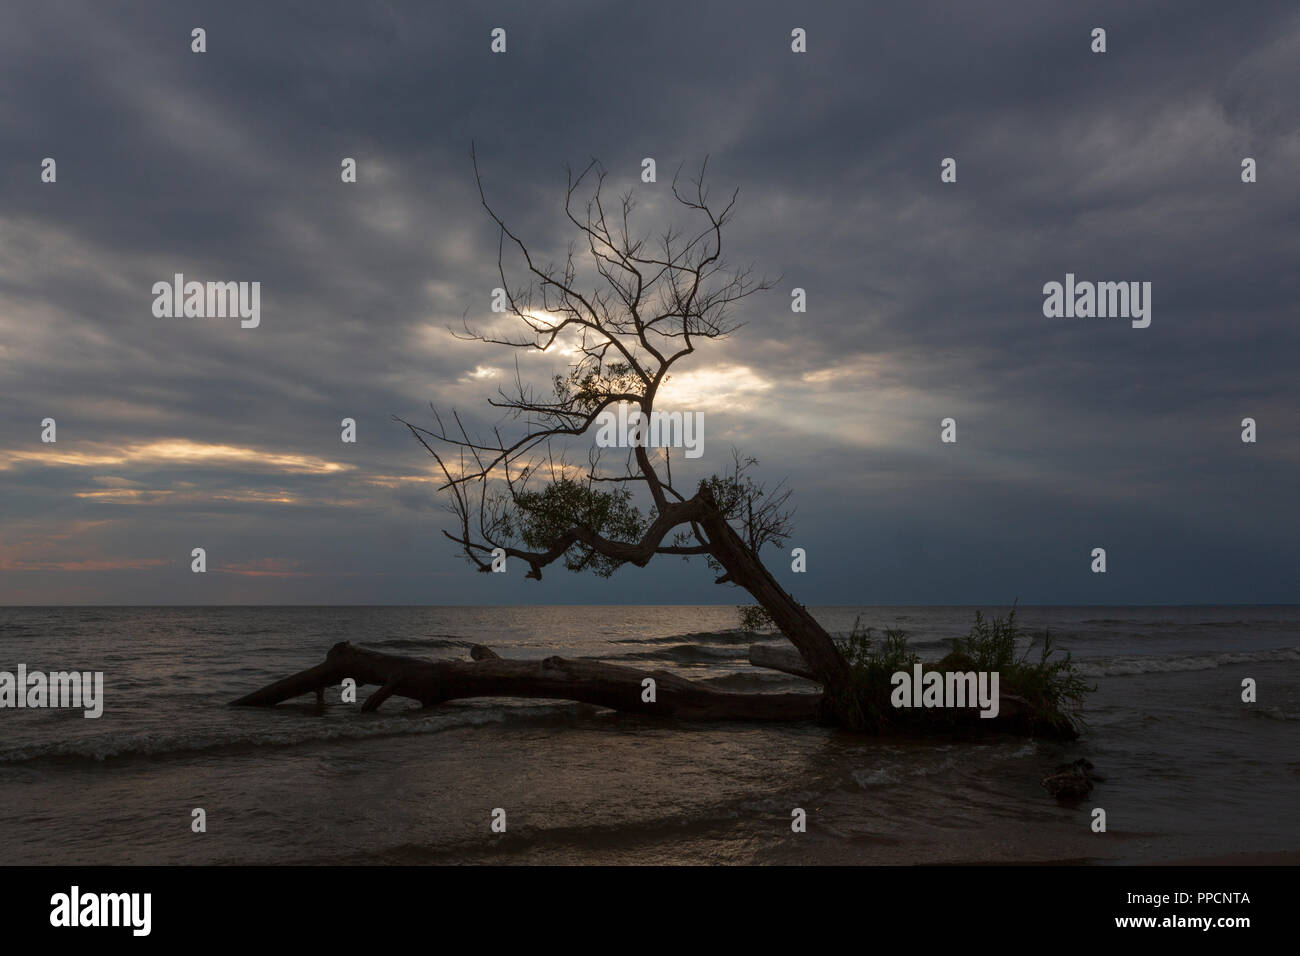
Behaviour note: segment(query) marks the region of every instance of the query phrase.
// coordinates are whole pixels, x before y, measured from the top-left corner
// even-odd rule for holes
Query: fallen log
[[[587,659],[567,659],[555,656],[536,661],[503,659],[484,645],[470,646],[471,660],[428,660],[384,653],[342,642],[332,647],[323,662],[233,701],[232,706],[270,706],[313,692],[320,703],[324,689],[350,678],[359,686],[378,686],[362,704],[362,712],[373,712],[393,695],[413,699],[428,707],[451,700],[481,697],[517,697],[575,701],[642,715],[704,720],[773,721],[830,720],[830,711],[823,693],[740,693],[721,691],[663,670],[648,671]],[[998,716],[985,720],[972,711],[962,723],[976,731],[1056,735],[1051,728],[1036,727],[1026,700],[1014,694],[1001,693]],[[798,651],[755,644],[748,651],[751,664],[815,680]],[[654,680],[653,701],[648,699],[646,679]]]
[[[748,658],[751,665],[768,669],[772,669],[812,680],[817,679],[799,652],[793,648],[754,644],[749,647]]]
[[[665,671],[645,671],[592,660],[551,657],[538,661],[504,659],[480,644],[471,647],[472,660],[427,660],[384,653],[342,642],[332,646],[323,663],[285,678],[232,702],[232,706],[269,706],[352,679],[359,685],[379,685],[362,706],[363,713],[375,710],[392,695],[413,699],[428,707],[450,700],[480,697],[519,697],[570,700],[632,713],[690,719],[761,721],[790,721],[820,718],[825,714],[823,695],[814,693],[745,694],[720,691]],[[647,700],[645,679],[654,680],[654,700]]]

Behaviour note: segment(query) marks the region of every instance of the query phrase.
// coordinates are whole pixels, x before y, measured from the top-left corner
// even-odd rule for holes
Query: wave
[[[0,766],[52,761],[101,763],[111,759],[178,757],[289,747],[327,742],[440,733],[446,731],[490,724],[568,722],[576,716],[595,715],[601,708],[579,703],[560,702],[544,704],[465,706],[431,712],[415,709],[408,714],[369,720],[328,721],[320,718],[288,727],[251,729],[237,728],[181,733],[154,732],[124,734],[20,746],[0,750]]]
[[[637,652],[628,652],[609,656],[605,659],[612,661],[662,661],[686,663],[738,661],[743,661],[747,658],[744,652],[735,648],[710,646],[697,644],[678,644],[678,645]]]
[[[425,648],[469,648],[480,642],[476,642],[458,638],[453,635],[440,635],[431,637],[417,638],[396,638],[384,640],[373,640],[357,639],[357,646],[377,648],[383,647],[416,649]]]
[[[1147,656],[1076,660],[1080,672],[1087,677],[1124,676],[1152,673],[1199,671],[1240,664],[1267,662],[1300,662],[1300,646],[1274,650],[1250,652],[1233,652],[1175,657],[1155,657]]]
[[[603,859],[618,860],[623,853],[654,852],[655,845],[670,844],[674,855],[682,843],[697,839],[707,840],[708,859],[718,863],[718,853],[734,852],[742,860],[748,853],[748,842],[742,839],[722,845],[715,837],[736,827],[755,827],[779,820],[782,827],[788,831],[788,806],[809,804],[815,793],[803,787],[776,795],[741,795],[698,806],[605,822],[596,819],[548,825],[535,819],[526,824],[511,823],[508,832],[488,837],[445,835],[435,843],[404,842],[385,847],[351,849],[292,860],[290,865],[424,865],[478,861],[499,863],[503,860],[527,861],[531,858],[544,863],[590,862],[592,853],[600,853]],[[653,855],[648,862],[661,862]]]
[[[752,632],[733,630],[726,631],[690,632],[677,635],[649,638],[631,638],[611,640],[612,644],[648,645],[653,644],[678,644],[694,642],[705,644],[745,645],[769,642],[782,637],[768,632]]]

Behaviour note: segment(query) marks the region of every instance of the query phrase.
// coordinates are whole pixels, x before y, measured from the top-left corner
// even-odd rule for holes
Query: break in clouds
[[[308,19],[277,9],[215,9],[186,4],[9,6],[0,15],[0,51],[6,64],[0,182],[0,570],[0,601],[11,603],[347,603],[728,602],[735,596],[676,560],[608,580],[552,573],[543,584],[470,572],[445,540],[434,464],[393,416],[419,422],[432,401],[484,429],[497,421],[486,400],[516,377],[545,386],[565,354],[523,355],[452,337],[464,319],[491,324],[497,233],[479,203],[468,152],[474,142],[492,204],[542,258],[558,262],[574,234],[562,213],[567,170],[598,157],[614,190],[635,189],[639,221],[652,233],[670,224],[672,173],[707,167],[717,195],[740,189],[726,254],[775,282],[771,291],[738,304],[739,332],[683,363],[659,407],[709,419],[699,456],[679,459],[686,476],[722,470],[736,448],[759,459],[763,479],[789,479],[808,570],[795,581],[784,559],[769,562],[806,603],[969,603],[1274,602],[1294,599],[1298,458],[1296,295],[1300,12],[1291,4],[1092,4],[1085,10],[1023,2],[840,9],[753,3],[743,16],[678,3],[647,8],[510,4],[489,11],[316,3]],[[206,551],[207,574],[190,573],[192,549]],[[1093,549],[1106,551],[1107,574],[1090,572]],[[507,31],[506,52],[491,52],[493,29]],[[791,50],[792,29],[805,30],[806,53]],[[1106,52],[1093,52],[1095,27],[1106,28]]]

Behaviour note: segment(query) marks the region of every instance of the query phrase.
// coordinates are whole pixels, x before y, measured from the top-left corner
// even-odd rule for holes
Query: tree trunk
[[[780,631],[796,647],[811,671],[826,690],[826,703],[845,725],[850,723],[839,714],[838,702],[849,699],[851,693],[849,668],[830,636],[807,610],[782,588],[751,548],[735,531],[717,508],[707,486],[702,486],[699,492],[712,507],[711,512],[701,523],[708,535],[713,555],[727,572],[719,582],[730,581],[746,589],[769,614]]]
[[[822,695],[809,693],[743,694],[718,691],[664,671],[647,672],[592,660],[550,657],[540,661],[506,660],[483,646],[472,647],[473,660],[429,661],[383,653],[341,642],[330,649],[324,662],[232,702],[236,706],[269,706],[352,679],[358,684],[380,685],[362,705],[362,712],[373,711],[391,695],[415,699],[426,707],[449,700],[478,697],[520,697],[572,700],[627,712],[675,718],[753,721],[788,721],[813,719],[822,712]],[[646,700],[646,678],[654,680],[654,701]]]

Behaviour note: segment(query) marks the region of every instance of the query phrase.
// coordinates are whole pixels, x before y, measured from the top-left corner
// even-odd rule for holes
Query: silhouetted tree
[[[489,404],[503,411],[503,422],[486,434],[474,434],[459,414],[435,412],[432,428],[401,420],[438,463],[455,528],[444,532],[482,572],[491,571],[494,551],[524,564],[529,578],[539,579],[551,564],[607,576],[625,564],[643,567],[658,556],[701,557],[717,573],[716,583],[743,587],[764,608],[828,692],[827,703],[834,712],[849,690],[847,665],[833,641],[802,604],[780,586],[759,557],[766,544],[781,546],[790,533],[789,489],[779,486],[770,491],[751,477],[755,460],[734,452],[728,467],[687,489],[675,486],[670,448],[631,447],[620,464],[610,469],[594,446],[580,467],[567,460],[568,443],[593,433],[601,413],[627,402],[649,420],[669,372],[692,357],[701,341],[723,339],[741,328],[732,308],[743,299],[773,286],[747,268],[729,268],[723,256],[723,233],[736,205],[738,190],[719,206],[711,202],[705,183],[707,159],[695,180],[673,179],[671,193],[690,228],[670,227],[654,239],[634,233],[631,223],[637,204],[628,190],[607,210],[602,193],[607,172],[594,160],[568,182],[563,209],[580,242],[570,243],[563,265],[542,264],[488,202],[476,154],[475,178],[483,207],[498,227],[497,265],[514,333],[476,331],[466,320],[457,336],[511,349],[545,351],[560,343],[573,350],[567,373],[554,375],[547,389],[537,389],[516,372],[509,390],[501,388]],[[518,253],[523,281],[512,283],[506,267],[506,252]],[[575,214],[575,198],[586,183],[591,192]]]

